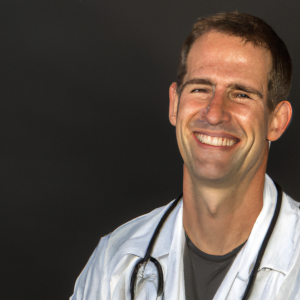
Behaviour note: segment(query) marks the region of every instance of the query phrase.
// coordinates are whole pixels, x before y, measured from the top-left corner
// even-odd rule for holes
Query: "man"
[[[113,299],[268,299],[286,300],[300,299],[300,238],[299,205],[277,188],[271,179],[265,174],[270,142],[279,139],[291,121],[292,111],[290,103],[286,100],[290,89],[292,69],[290,57],[284,44],[272,29],[261,19],[237,12],[219,14],[198,20],[183,45],[177,81],[170,86],[169,120],[176,128],[177,143],[184,162],[183,171],[183,196],[173,203],[126,223],[107,236],[103,237],[77,281],[72,300]]]

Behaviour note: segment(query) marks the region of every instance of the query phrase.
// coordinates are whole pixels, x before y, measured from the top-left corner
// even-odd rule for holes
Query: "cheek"
[[[191,120],[193,120],[199,111],[201,111],[202,106],[205,107],[205,105],[203,105],[194,99],[186,97],[181,99],[180,98],[179,108],[177,118],[176,129],[176,133],[178,145],[182,156],[184,157],[184,153],[189,147],[189,143],[188,141],[192,134],[188,126]]]
[[[252,105],[248,106],[244,105],[239,105],[234,108],[234,113],[239,124],[243,127],[246,134],[249,139],[251,134],[255,138],[261,137],[261,139],[265,139],[267,135],[267,129],[268,125],[267,120],[268,120],[267,115],[267,109],[262,105]]]
[[[178,117],[179,120],[186,124],[187,123],[196,115],[201,112],[203,108],[207,107],[207,101],[200,101],[199,99],[192,97],[186,97],[182,99],[181,99],[179,104]]]

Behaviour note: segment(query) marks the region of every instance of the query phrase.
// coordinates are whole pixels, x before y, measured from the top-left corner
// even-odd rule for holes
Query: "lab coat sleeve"
[[[106,286],[103,276],[103,271],[105,259],[105,255],[110,234],[102,238],[90,258],[83,270],[79,276],[76,281],[73,295],[70,298],[70,300],[86,300],[91,299],[96,300],[100,300],[101,294],[101,286]]]

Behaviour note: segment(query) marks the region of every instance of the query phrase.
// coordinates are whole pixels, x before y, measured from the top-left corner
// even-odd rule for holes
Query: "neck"
[[[183,225],[188,236],[195,245],[204,252],[213,255],[223,255],[231,251],[246,241],[250,234],[254,224],[263,207],[263,194],[265,178],[266,160],[252,178],[248,176],[234,184],[228,185],[216,186],[208,185],[200,181],[195,181],[190,175],[185,165],[184,166],[183,195]]]

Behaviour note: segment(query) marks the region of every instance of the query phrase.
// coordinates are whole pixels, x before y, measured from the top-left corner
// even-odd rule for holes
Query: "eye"
[[[197,88],[195,89],[194,89],[190,92],[195,93],[200,93],[198,92],[203,93],[209,93],[209,91],[205,89],[201,88]]]
[[[247,94],[243,93],[238,93],[233,96],[236,98],[246,98],[251,99]]]

